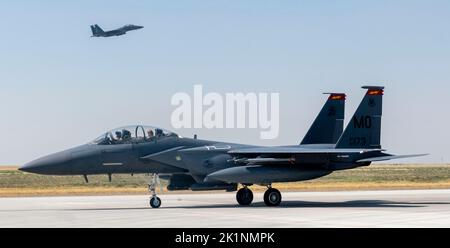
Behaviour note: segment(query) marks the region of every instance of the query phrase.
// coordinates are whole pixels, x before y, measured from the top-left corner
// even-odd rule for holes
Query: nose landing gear
[[[157,209],[158,207],[159,209],[162,203],[160,198],[156,196],[155,196],[151,198],[150,201],[150,205],[151,207]]]
[[[157,196],[156,192],[156,188],[161,185],[159,175],[157,174],[153,174],[152,178],[149,184],[149,192],[151,193],[150,202],[150,206],[155,209],[160,208],[162,203],[161,199],[158,197]]]

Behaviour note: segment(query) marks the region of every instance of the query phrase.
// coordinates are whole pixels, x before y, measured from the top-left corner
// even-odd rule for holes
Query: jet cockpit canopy
[[[135,125],[137,126],[129,126],[118,128],[112,130],[107,132],[96,139],[91,143],[101,145],[115,145],[119,144],[140,143],[150,142],[169,137],[180,137],[174,133],[160,128],[149,126]]]

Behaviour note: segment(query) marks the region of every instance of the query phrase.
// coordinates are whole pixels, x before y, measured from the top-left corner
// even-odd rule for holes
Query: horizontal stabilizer
[[[378,157],[368,158],[357,161],[357,163],[372,162],[389,161],[387,160],[400,159],[409,158],[426,156],[430,154],[415,154],[413,155],[400,155],[396,156],[394,155]]]

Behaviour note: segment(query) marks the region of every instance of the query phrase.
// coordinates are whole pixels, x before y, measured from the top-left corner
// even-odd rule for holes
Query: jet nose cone
[[[48,164],[42,159],[38,159],[31,162],[27,163],[18,169],[21,171],[31,173],[39,173],[40,170]]]
[[[56,171],[57,173],[58,168],[62,166],[68,162],[70,158],[70,153],[68,152],[62,152],[55,154],[44,157],[33,161],[22,166],[19,170],[22,171],[30,173],[43,174],[55,174]]]

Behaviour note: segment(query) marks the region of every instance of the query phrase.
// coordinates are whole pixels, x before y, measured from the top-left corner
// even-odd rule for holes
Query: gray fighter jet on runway
[[[92,34],[93,34],[92,37],[108,37],[125,35],[127,32],[144,28],[143,26],[129,25],[127,25],[117,29],[109,31],[106,31],[106,32],[96,24],[91,26]]]
[[[161,207],[161,199],[155,195],[160,176],[169,180],[168,189],[172,191],[181,190],[203,191],[214,190],[238,191],[236,197],[239,204],[245,206],[253,203],[253,194],[249,187],[253,185],[262,185],[268,188],[264,196],[264,201],[267,206],[278,206],[282,201],[282,196],[279,190],[272,187],[272,183],[306,181],[326,176],[336,171],[368,166],[373,162],[410,157],[421,156],[426,154],[397,156],[386,153],[381,147],[380,137],[381,133],[382,100],[385,87],[366,86],[367,92],[362,102],[343,133],[345,94],[331,94],[325,105],[300,145],[293,146],[263,147],[203,140],[184,138],[174,133],[158,128],[143,126],[137,126],[121,128],[108,132],[88,144],[39,159],[23,166],[21,171],[49,175],[83,175],[88,182],[88,175],[102,174],[109,175],[110,181],[113,174],[129,174],[146,173],[153,174],[149,187],[151,194],[150,205],[154,208]],[[239,184],[243,187],[238,190]]]

